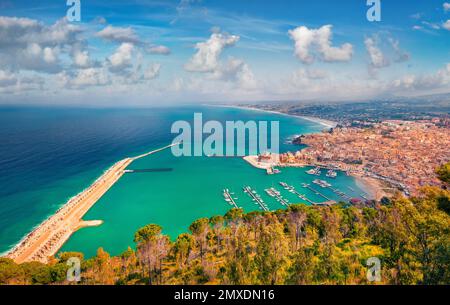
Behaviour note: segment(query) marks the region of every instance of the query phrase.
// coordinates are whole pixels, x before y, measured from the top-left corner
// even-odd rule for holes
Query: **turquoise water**
[[[194,112],[203,112],[203,120],[244,120],[276,120],[280,122],[281,151],[300,149],[287,141],[293,136],[322,130],[323,126],[299,118],[238,109],[198,106],[175,108],[134,109],[32,109],[26,108],[0,109],[0,117],[2,121],[0,155],[0,252],[7,250],[16,243],[35,226],[50,215],[70,198],[88,186],[116,161],[170,144],[175,135],[170,134],[171,124],[176,120],[192,121]],[[173,168],[171,172],[150,172],[125,174],[96,204],[85,216],[85,220],[104,220],[100,227],[82,229],[73,234],[60,251],[82,251],[88,256],[94,255],[99,246],[114,255],[120,253],[133,244],[133,235],[137,229],[149,223],[156,223],[162,226],[165,233],[173,238],[185,231],[194,219],[225,213],[231,207],[223,200],[222,189],[227,188],[236,193],[238,205],[249,211],[259,209],[242,190],[242,186],[251,186],[261,195],[271,209],[283,208],[280,204],[265,194],[264,188],[275,187],[293,203],[302,201],[279,186],[278,181],[288,182],[313,201],[321,202],[323,199],[301,187],[301,182],[309,182],[317,177],[305,174],[306,169],[284,168],[281,174],[269,176],[263,171],[252,167],[240,158],[174,157],[169,149],[134,162],[130,169]],[[332,181],[333,185],[352,196],[359,196],[362,191],[357,187],[353,178],[341,174]],[[319,189],[334,200],[339,200],[330,190]],[[354,194],[349,187],[355,190]]]
[[[169,150],[135,161],[129,169],[174,168],[172,172],[131,173],[124,176],[84,217],[88,220],[104,220],[103,226],[92,228],[86,228],[76,232],[64,246],[61,251],[82,251],[88,256],[94,255],[100,245],[112,254],[119,254],[129,246],[133,246],[132,239],[135,231],[146,224],[155,223],[163,226],[163,231],[173,239],[181,233],[186,232],[188,227],[197,218],[225,214],[231,206],[223,200],[222,192],[225,187],[235,193],[237,204],[247,212],[260,209],[242,189],[245,186],[250,186],[260,194],[271,210],[283,208],[283,206],[264,192],[266,188],[275,187],[292,203],[306,203],[294,195],[286,191],[279,185],[280,181],[288,183],[315,202],[324,202],[324,199],[301,186],[302,181],[309,183],[318,177],[305,174],[306,169],[290,168],[283,168],[280,175],[267,175],[264,170],[256,169],[240,158],[174,157]],[[294,134],[317,131],[324,127],[298,119],[284,116],[251,112],[250,114],[264,120],[273,119],[280,120],[282,139],[286,139]],[[341,174],[331,181],[333,185],[354,196],[362,194],[352,178]],[[319,189],[325,195],[338,200],[337,196],[329,190]],[[224,111],[241,115],[247,111],[229,109]],[[293,146],[283,141],[282,149],[286,151]],[[349,186],[357,192],[352,192],[348,187]],[[326,179],[324,172],[321,179]]]

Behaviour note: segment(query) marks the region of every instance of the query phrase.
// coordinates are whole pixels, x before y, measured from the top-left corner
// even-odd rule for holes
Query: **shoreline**
[[[278,111],[272,110],[267,110],[249,106],[226,105],[213,105],[207,104],[207,106],[230,108],[232,108],[246,110],[256,111],[274,114],[282,115],[296,118],[300,118],[306,120],[317,123],[325,127],[330,128],[335,128],[338,124],[338,123],[330,120],[322,119],[317,117],[305,116],[296,115]]]
[[[132,162],[136,160],[180,144],[181,143],[174,143],[169,145],[132,158],[126,158],[119,161],[114,164],[108,169],[87,188],[71,198],[56,211],[22,238],[16,245],[2,255],[2,256],[13,259],[16,263],[20,263],[32,261],[47,262],[49,257],[55,255],[58,251],[74,232],[85,227],[92,227],[101,225],[104,222],[100,220],[92,220],[86,221],[82,219],[83,217],[92,207],[123,175],[126,169]]]

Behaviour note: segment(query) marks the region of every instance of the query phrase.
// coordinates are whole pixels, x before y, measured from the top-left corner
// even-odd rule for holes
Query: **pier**
[[[166,172],[173,171],[173,169],[171,168],[156,168],[154,169],[144,169],[128,170],[129,169],[125,170],[124,169],[124,173],[139,173],[156,172]]]
[[[303,186],[304,187],[308,189],[318,195],[325,199],[326,201],[331,202],[335,202],[332,199],[321,193],[313,188],[308,184],[304,183]]]
[[[232,197],[233,193],[230,192],[229,189],[225,189],[223,192],[223,194],[225,201],[236,208],[239,208],[236,203],[235,200],[236,199]]]
[[[254,201],[265,211],[269,211],[268,207],[267,206],[258,194],[248,186],[247,186],[243,188],[244,192],[248,194],[252,199]]]
[[[285,189],[294,194],[298,197],[313,205],[317,205],[317,203],[309,199],[304,195],[298,192],[294,187],[287,184],[283,182],[280,182],[280,185],[284,187]]]
[[[273,197],[284,206],[288,207],[290,204],[287,199],[285,199],[282,197],[280,192],[274,188],[269,188],[271,189],[267,189],[266,191],[269,196]]]
[[[54,255],[70,237],[74,232],[83,227],[97,225],[101,223],[100,221],[86,222],[81,219],[99,199],[120,179],[125,172],[127,167],[135,160],[142,158],[179,144],[181,143],[175,143],[132,158],[126,158],[114,164],[98,178],[95,182],[82,192],[72,198],[59,209],[51,216],[44,221],[31,232],[24,237],[17,245],[7,252],[6,257],[13,259],[17,263],[36,261],[46,263],[49,257]]]
[[[346,200],[349,201],[352,197],[337,189],[330,186],[329,189],[331,189],[333,192],[341,197]]]

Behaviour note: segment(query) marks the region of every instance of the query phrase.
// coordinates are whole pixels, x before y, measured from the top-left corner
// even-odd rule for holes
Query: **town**
[[[388,120],[375,124],[371,128],[349,127],[340,127],[317,134],[308,135],[297,138],[294,142],[308,145],[305,149],[292,153],[280,154],[280,164],[305,164],[329,167],[342,170],[354,175],[375,178],[381,180],[394,187],[401,190],[407,195],[416,195],[419,188],[425,185],[441,185],[435,174],[436,168],[445,163],[450,161],[448,150],[450,146],[450,129],[442,126],[441,118],[424,121],[410,121]]]

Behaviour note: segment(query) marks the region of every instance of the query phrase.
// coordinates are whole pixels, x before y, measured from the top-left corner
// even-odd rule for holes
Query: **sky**
[[[79,105],[91,106],[102,105],[160,105],[184,103],[225,103],[271,101],[352,101],[378,99],[400,96],[410,97],[432,94],[450,93],[450,2],[441,0],[380,0],[380,21],[368,21],[367,12],[374,5],[367,5],[367,0],[320,0],[314,1],[292,0],[147,0],[111,1],[80,0],[80,21],[67,17],[67,0],[16,1],[0,0],[0,104],[13,105],[26,104]]]

